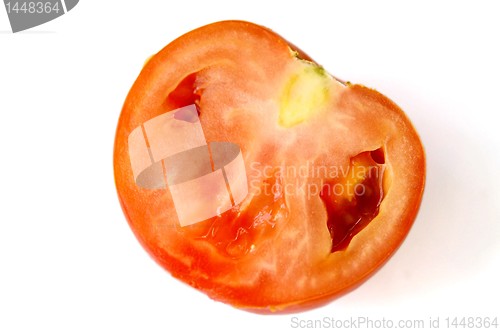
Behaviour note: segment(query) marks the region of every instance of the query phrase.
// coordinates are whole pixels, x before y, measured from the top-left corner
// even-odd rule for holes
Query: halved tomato
[[[419,137],[405,114],[390,100],[374,90],[359,85],[340,82],[277,34],[264,27],[241,21],[225,21],[202,27],[186,34],[169,44],[147,62],[126,99],[117,128],[114,156],[114,172],[119,199],[128,222],[139,241],[155,260],[175,277],[206,293],[212,298],[240,308],[259,310],[299,309],[327,301],[357,286],[385,262],[403,241],[417,215],[425,183],[425,156]],[[145,131],[145,122],[188,105],[195,105],[206,142],[230,142],[241,148],[248,193],[241,202],[235,202],[231,208],[199,222],[181,226],[170,186],[142,187],[136,182],[129,144],[132,131]],[[157,168],[167,178],[165,162]],[[151,155],[151,143],[146,140],[144,145]]]

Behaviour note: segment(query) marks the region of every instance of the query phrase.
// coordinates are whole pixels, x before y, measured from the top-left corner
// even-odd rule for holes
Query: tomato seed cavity
[[[195,91],[195,86],[197,74],[193,73],[186,76],[177,86],[174,90],[170,92],[165,102],[165,107],[169,109],[177,109],[189,105],[196,104],[200,97]]]
[[[332,245],[331,252],[341,251],[347,248],[352,238],[370,223],[377,215],[379,211],[379,207],[384,197],[383,182],[383,175],[385,158],[382,148],[372,151],[367,151],[359,154],[351,159],[349,174],[345,178],[339,179],[334,179],[325,183],[319,195],[325,206],[327,214],[327,226],[332,239]],[[344,190],[336,190],[340,184]]]

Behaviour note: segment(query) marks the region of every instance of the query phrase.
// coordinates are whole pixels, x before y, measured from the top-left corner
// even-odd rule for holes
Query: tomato
[[[152,258],[177,278],[202,291],[212,298],[244,309],[260,311],[298,310],[329,301],[363,282],[390,257],[406,237],[419,209],[425,182],[425,155],[420,139],[410,121],[398,106],[380,93],[361,85],[340,82],[287,41],[267,28],[241,21],[224,21],[199,28],[180,37],[149,59],[126,97],[117,128],[114,155],[114,173],[119,200],[131,229]],[[216,201],[215,187],[193,187],[195,182],[184,182],[191,192],[182,192],[169,182],[168,164],[175,152],[160,160],[154,159],[156,144],[184,144],[185,138],[173,129],[164,130],[164,137],[134,140],[161,127],[150,122],[162,117],[175,118],[174,111],[187,107],[196,110],[191,116],[197,116],[202,130],[189,120],[188,127],[203,133],[206,142],[231,142],[241,157],[239,179],[243,194],[237,201],[234,191],[229,206],[211,215],[209,205]],[[185,214],[203,215],[205,219],[183,224],[179,205]],[[137,173],[154,164],[156,168],[147,177]],[[194,161],[182,164],[184,168],[199,164]],[[226,171],[224,180],[229,181],[230,172]]]

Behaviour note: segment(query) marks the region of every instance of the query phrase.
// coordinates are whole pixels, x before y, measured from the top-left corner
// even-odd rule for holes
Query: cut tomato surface
[[[360,284],[390,257],[406,237],[418,211],[425,183],[425,156],[419,137],[409,120],[398,106],[380,93],[360,85],[340,83],[303,53],[271,30],[248,22],[226,21],[202,27],[180,37],[149,59],[127,96],[119,121],[115,140],[114,165],[115,181],[120,202],[129,224],[139,241],[155,260],[175,277],[206,293],[212,298],[244,309],[270,311],[302,309],[330,300]],[[226,212],[190,225],[181,227],[169,188],[148,189],[137,186],[129,153],[129,136],[133,130],[159,115],[194,104],[207,142],[232,142],[241,149],[248,185],[248,196]]]

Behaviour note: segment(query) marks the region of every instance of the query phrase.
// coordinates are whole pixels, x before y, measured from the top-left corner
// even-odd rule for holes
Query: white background
[[[181,330],[258,331],[284,331],[290,329],[293,316],[303,319],[366,317],[373,319],[423,319],[428,326],[429,317],[439,318],[443,328],[446,317],[499,316],[500,212],[500,121],[499,9],[493,1],[445,2],[417,1],[413,2],[305,1],[153,1],[83,0],[65,16],[25,32],[12,35],[5,10],[0,10],[0,331],[177,331]],[[212,300],[174,279],[150,259],[130,231],[117,200],[112,171],[113,138],[121,106],[145,59],[181,34],[205,24],[224,19],[245,19],[271,28],[306,51],[336,77],[374,87],[398,103],[412,119],[425,145],[428,163],[427,184],[422,206],[414,227],[398,252],[378,273],[355,291],[319,309],[295,315],[262,316],[243,312]]]

